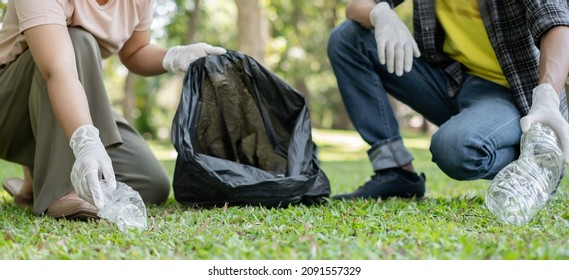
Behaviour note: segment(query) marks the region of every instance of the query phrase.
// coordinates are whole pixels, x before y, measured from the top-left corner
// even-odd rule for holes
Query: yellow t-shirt
[[[504,86],[509,87],[508,83],[499,64],[486,32],[478,7],[477,0],[456,1],[440,0],[436,0],[436,14],[446,33],[443,51],[453,59],[463,64],[468,69],[467,73],[477,76]]]

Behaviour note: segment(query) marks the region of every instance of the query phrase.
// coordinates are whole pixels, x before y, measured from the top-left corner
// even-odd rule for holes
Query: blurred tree
[[[345,19],[344,8],[349,0],[315,0],[311,1],[291,0],[156,0],[153,36],[156,43],[165,46],[185,44],[202,41],[243,52],[253,57],[304,94],[308,102],[314,127],[325,128],[350,129],[351,123],[346,113],[340,96],[337,89],[336,80],[326,55],[326,46],[329,34],[334,27]],[[159,138],[169,141],[169,130],[179,97],[182,81],[182,75],[169,74],[151,78],[142,78],[130,73],[114,57],[106,61],[106,78],[109,94],[113,103],[136,128],[148,138]],[[402,104],[394,101],[398,116],[403,126],[407,127],[413,121],[424,126],[426,122],[417,119],[417,114]],[[412,28],[412,1],[407,0],[396,9],[402,20]],[[8,0],[0,0],[0,18],[2,18]]]
[[[266,43],[268,38],[267,21],[266,13],[261,5],[260,5],[258,0],[235,0],[238,12],[237,22],[238,30],[238,49],[242,52],[252,57],[260,63],[264,64]]]
[[[343,17],[346,0],[342,1],[316,0],[312,1],[294,0],[272,0],[267,2],[271,28],[271,33],[273,37],[270,48],[269,57],[272,69],[306,96],[309,106],[314,127],[331,128],[348,128],[349,124],[341,99],[337,91],[336,81],[327,58],[326,51],[328,36],[331,30]]]

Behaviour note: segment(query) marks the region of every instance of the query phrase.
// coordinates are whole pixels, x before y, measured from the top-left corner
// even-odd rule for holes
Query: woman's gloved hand
[[[70,144],[76,159],[70,175],[73,186],[79,197],[94,205],[101,210],[105,205],[105,198],[100,181],[103,177],[107,183],[104,187],[111,188],[109,193],[116,189],[116,181],[111,159],[108,154],[99,137],[99,130],[92,125],[83,125],[76,130],[71,137]]]
[[[180,72],[186,72],[190,64],[196,60],[202,57],[209,55],[221,55],[226,53],[225,49],[220,47],[212,46],[204,42],[181,46],[176,46],[169,48],[162,62],[163,68],[169,72],[179,73]]]

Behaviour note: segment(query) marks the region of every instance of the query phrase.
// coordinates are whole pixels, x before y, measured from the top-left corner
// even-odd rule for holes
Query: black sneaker
[[[419,174],[398,168],[396,169],[392,169],[384,170],[375,174],[371,179],[352,193],[342,194],[333,196],[334,199],[354,199],[358,198],[369,199],[379,199],[377,198],[386,199],[390,197],[413,198],[420,199],[424,197],[426,187],[425,186],[425,176],[423,173]]]

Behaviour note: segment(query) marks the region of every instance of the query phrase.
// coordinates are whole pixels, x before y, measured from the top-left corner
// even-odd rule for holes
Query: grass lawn
[[[5,191],[0,191],[0,259],[8,260],[17,259],[138,259],[161,260],[165,259],[202,260],[396,260],[435,259],[439,260],[532,259],[569,259],[569,213],[567,189],[568,179],[564,179],[556,198],[527,225],[513,226],[499,223],[484,206],[484,193],[490,181],[458,182],[447,177],[431,162],[428,150],[429,140],[423,135],[406,134],[405,141],[416,157],[415,168],[427,175],[427,199],[420,201],[393,199],[382,201],[331,201],[325,205],[310,207],[296,206],[280,209],[269,209],[261,207],[234,207],[205,210],[186,208],[177,203],[172,196],[165,205],[148,207],[149,228],[141,232],[133,231],[123,233],[113,224],[105,220],[85,222],[60,220],[36,216],[15,206],[11,197]],[[333,194],[350,191],[366,181],[372,173],[366,154],[367,147],[354,132],[344,132],[315,130],[313,136],[319,147],[321,166],[331,181]],[[168,147],[154,146],[157,155],[171,175],[174,165],[173,152]],[[22,174],[19,166],[0,161],[0,180]]]

